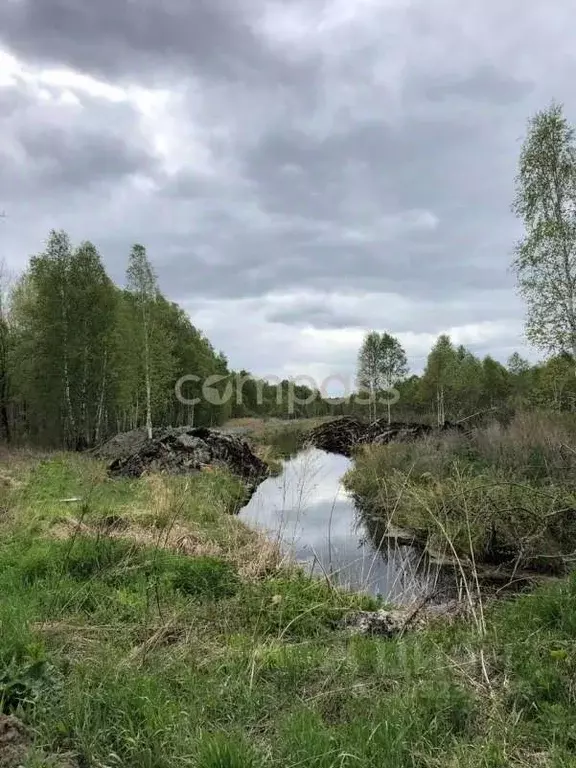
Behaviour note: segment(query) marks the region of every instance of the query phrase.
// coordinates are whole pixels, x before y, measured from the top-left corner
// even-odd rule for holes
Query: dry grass
[[[348,475],[346,481],[368,516],[380,518],[393,525],[413,530],[435,552],[475,563],[504,564],[513,569],[528,568],[560,573],[574,562],[576,551],[576,420],[547,418],[540,414],[526,414],[517,417],[507,429],[495,425],[475,430],[471,436],[456,434],[430,438],[412,443],[367,447],[358,456],[355,468]]]
[[[124,507],[121,515],[94,519],[89,513],[80,519],[71,515],[57,520],[49,529],[50,536],[58,538],[69,538],[79,534],[96,536],[104,534],[112,538],[128,540],[140,546],[165,549],[191,556],[211,556],[220,557],[232,563],[243,579],[258,579],[277,570],[284,561],[278,544],[262,534],[247,527],[236,517],[219,508],[217,503],[213,503],[211,511],[217,523],[209,526],[201,519],[197,519],[186,514],[187,496],[191,491],[182,480],[159,475],[150,475],[142,480],[147,490],[145,504],[139,499],[133,507]],[[204,500],[200,497],[200,508],[204,507]]]

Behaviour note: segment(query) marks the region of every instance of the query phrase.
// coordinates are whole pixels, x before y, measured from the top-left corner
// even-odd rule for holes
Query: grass
[[[531,414],[517,417],[507,429],[497,425],[475,430],[471,436],[456,434],[431,438],[407,444],[367,447],[360,453],[345,482],[356,496],[366,516],[412,530],[435,552],[452,552],[473,561],[560,572],[570,569],[576,549],[576,451],[570,447],[576,443],[576,421]]]
[[[314,418],[299,418],[291,420],[247,418],[230,420],[226,425],[227,428],[235,428],[245,431],[246,437],[260,457],[267,461],[276,461],[294,456],[305,444],[311,429],[330,419],[330,417],[318,417]]]
[[[576,610],[576,579],[567,579],[520,598],[487,608],[484,631],[463,622],[438,626],[396,639],[348,636],[336,628],[341,617],[351,609],[377,607],[373,598],[342,593],[262,553],[263,541],[229,513],[237,496],[237,483],[226,475],[202,474],[190,479],[153,477],[139,481],[108,481],[100,464],[64,454],[35,464],[32,457],[12,457],[2,472],[12,480],[2,490],[0,529],[0,710],[23,718],[34,737],[27,768],[53,765],[143,768],[259,768],[284,767],[345,768],[354,766],[502,768],[506,766],[565,768],[576,764]],[[188,547],[177,543],[188,534]],[[76,496],[82,502],[61,502]]]

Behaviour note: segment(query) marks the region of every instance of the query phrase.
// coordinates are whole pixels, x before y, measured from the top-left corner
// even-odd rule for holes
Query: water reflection
[[[356,590],[363,590],[395,600],[411,599],[430,590],[432,576],[425,573],[420,552],[412,547],[394,547],[383,542],[379,526],[370,524],[370,532],[360,520],[351,497],[342,485],[341,479],[352,463],[344,457],[311,448],[284,462],[284,470],[280,476],[267,479],[260,487],[240,515],[245,522],[265,530],[271,536],[278,538],[283,549],[318,574],[327,573],[333,581]]]

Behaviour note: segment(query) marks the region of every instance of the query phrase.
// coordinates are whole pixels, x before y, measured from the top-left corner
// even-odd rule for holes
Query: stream
[[[423,565],[421,552],[410,546],[397,546],[386,539],[381,546],[372,541],[351,496],[342,485],[342,478],[352,464],[348,458],[309,447],[284,463],[281,475],[266,479],[240,513],[240,518],[248,524],[263,531],[270,537],[278,540],[283,551],[316,575],[329,577],[331,582],[355,591],[369,592],[394,602],[408,601],[428,593],[434,576]]]

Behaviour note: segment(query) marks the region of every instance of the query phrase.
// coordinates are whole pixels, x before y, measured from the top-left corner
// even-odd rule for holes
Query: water
[[[430,578],[423,570],[421,554],[413,547],[396,547],[386,543],[380,547],[372,541],[355,507],[352,499],[342,484],[342,477],[351,466],[351,460],[310,447],[283,463],[283,471],[280,476],[267,479],[240,513],[241,519],[252,526],[263,530],[271,537],[278,539],[283,550],[317,574],[329,576],[332,582],[359,591],[365,591],[397,601],[412,599],[428,591]]]

